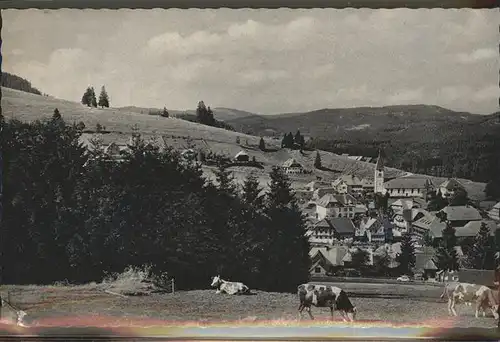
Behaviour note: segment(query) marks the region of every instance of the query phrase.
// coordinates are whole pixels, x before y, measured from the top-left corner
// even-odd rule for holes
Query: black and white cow
[[[339,287],[331,286],[307,284],[298,285],[298,295],[300,302],[298,310],[299,312],[299,319],[302,319],[302,312],[305,308],[311,319],[314,319],[311,312],[311,305],[318,307],[329,307],[331,312],[331,317],[333,321],[333,314],[334,310],[339,311],[344,321],[353,321],[356,319],[357,309],[351,302],[346,292]]]
[[[250,291],[248,287],[242,283],[240,282],[229,282],[222,279],[221,279],[220,275],[216,275],[218,276],[213,277],[211,285],[212,287],[216,287],[217,289],[216,293],[219,294],[219,293],[236,294],[246,294],[250,293]]]

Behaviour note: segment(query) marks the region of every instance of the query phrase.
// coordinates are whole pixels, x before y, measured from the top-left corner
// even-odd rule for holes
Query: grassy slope
[[[99,291],[93,285],[71,287],[55,286],[4,286],[4,291],[9,290],[13,304],[29,313],[26,319],[27,324],[54,325],[82,322],[89,324],[110,323],[119,324],[133,324],[141,326],[161,324],[160,320],[177,321],[207,321],[211,322],[249,320],[288,320],[294,322],[297,318],[298,297],[294,294],[269,293],[258,291],[252,296],[238,296],[216,295],[214,290],[182,291],[171,294],[153,294],[149,296],[124,298],[110,295]],[[338,285],[347,290],[358,309],[358,321],[379,321],[399,323],[426,323],[434,325],[443,324],[445,320],[451,325],[463,327],[491,327],[496,324],[490,314],[485,318],[474,319],[473,307],[456,306],[460,316],[449,321],[446,304],[438,299],[443,289],[435,286],[415,285],[357,284],[343,283]],[[325,320],[329,318],[329,309],[312,308],[312,312],[317,320]],[[335,313],[335,319],[340,320],[339,314]],[[97,313],[101,318],[96,321]]]
[[[279,149],[280,139],[265,138],[267,147],[276,149],[276,152],[262,152],[258,148],[259,137],[202,125],[174,118],[164,118],[157,116],[141,114],[140,109],[120,108],[91,109],[78,103],[26,93],[2,87],[2,107],[3,115],[7,118],[14,118],[24,121],[32,121],[37,119],[50,118],[54,109],[58,108],[64,119],[69,123],[83,121],[88,129],[94,129],[97,123],[105,126],[111,133],[104,136],[106,142],[116,141],[127,142],[133,126],[137,125],[138,129],[146,138],[152,136],[165,136],[169,145],[181,149],[186,148],[189,140],[198,147],[203,148],[233,156],[241,150],[246,150],[250,157],[255,156],[257,160],[264,163],[265,169],[261,170],[250,168],[234,168],[236,178],[241,181],[250,170],[255,170],[258,175],[262,185],[268,184],[268,173],[274,165],[279,165],[291,157],[295,158],[307,168],[315,170],[312,175],[291,177],[295,187],[307,183],[319,176],[326,180],[333,180],[341,173],[351,173],[365,177],[372,177],[374,164],[356,161],[328,152],[321,151],[322,164],[334,171],[320,171],[313,168],[315,152],[303,152]],[[485,184],[466,182],[469,194],[474,197],[481,197]],[[406,174],[405,172],[387,167],[386,174],[392,177]],[[240,137],[241,146],[236,144],[236,137]],[[445,180],[432,177],[436,183]],[[207,175],[212,174],[207,169]]]

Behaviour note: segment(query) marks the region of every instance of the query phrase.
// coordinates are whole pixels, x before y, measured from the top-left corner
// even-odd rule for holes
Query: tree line
[[[211,276],[218,274],[225,278],[243,281],[252,287],[270,291],[294,291],[299,283],[307,281],[310,267],[308,239],[304,236],[306,224],[286,175],[277,167],[270,172],[269,189],[263,194],[255,175],[248,176],[241,188],[235,183],[228,169],[221,163],[217,169],[215,182],[207,182],[197,164],[184,162],[179,153],[170,148],[160,150],[135,133],[127,151],[123,153],[122,163],[106,158],[100,138],[94,138],[90,151],[78,141],[82,131],[81,125],[68,125],[58,112],[50,120],[28,123],[2,118],[3,135],[3,226],[1,244],[3,262],[3,283],[25,284],[30,283],[44,284],[65,280],[75,283],[101,280],[108,273],[121,272],[128,266],[153,265],[153,271],[158,274],[165,272],[176,279],[176,284],[183,289],[207,288]]]

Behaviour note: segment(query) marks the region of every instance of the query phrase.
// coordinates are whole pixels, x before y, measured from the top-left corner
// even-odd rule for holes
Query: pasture
[[[10,292],[11,300],[14,305],[28,312],[25,321],[29,326],[80,325],[109,325],[140,326],[162,325],[167,322],[178,324],[188,321],[198,324],[224,322],[231,323],[244,322],[277,321],[286,322],[293,325],[297,320],[298,299],[296,294],[272,293],[257,291],[252,295],[233,296],[216,294],[214,289],[190,291],[180,291],[173,293],[153,293],[147,296],[135,296],[125,297],[112,295],[101,290],[95,284],[82,286],[4,286],[1,293]],[[443,288],[439,286],[407,284],[340,283],[336,285],[345,289],[358,309],[357,320],[363,322],[380,322],[398,325],[416,325],[423,324],[438,327],[465,327],[492,328],[496,326],[496,322],[489,312],[486,317],[474,318],[474,308],[462,305],[457,306],[458,317],[449,317],[445,302],[439,298]],[[317,322],[329,320],[329,309],[313,307],[312,312]],[[339,313],[335,313],[335,320],[341,321]],[[305,313],[302,322],[310,321]]]

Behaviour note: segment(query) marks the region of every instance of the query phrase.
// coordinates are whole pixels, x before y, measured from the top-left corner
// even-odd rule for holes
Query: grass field
[[[97,285],[75,286],[4,286],[3,293],[9,291],[14,305],[27,312],[26,323],[31,326],[80,325],[97,325],[101,324],[133,326],[158,325],[173,321],[179,323],[187,321],[201,322],[282,321],[297,322],[298,300],[296,294],[270,293],[255,291],[255,295],[241,296],[217,295],[214,290],[181,291],[168,294],[152,294],[148,296],[128,297],[115,296],[98,290]],[[358,320],[362,322],[380,322],[398,324],[409,324],[444,325],[448,327],[468,327],[491,328],[497,325],[490,312],[486,317],[475,318],[473,307],[457,306],[459,316],[454,318],[448,316],[446,303],[439,298],[443,288],[437,286],[404,284],[396,285],[355,283],[336,284],[347,290],[354,304],[358,309]],[[329,309],[312,308],[316,321],[329,320]],[[338,312],[334,319],[341,320]],[[303,320],[309,320],[306,313]]]

